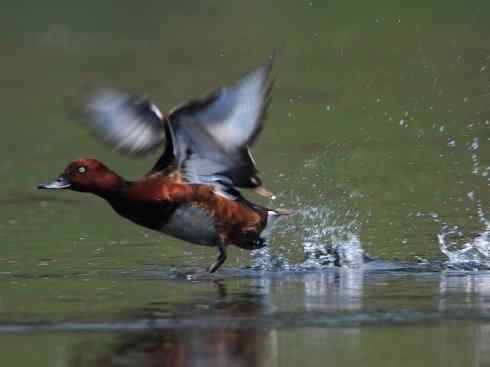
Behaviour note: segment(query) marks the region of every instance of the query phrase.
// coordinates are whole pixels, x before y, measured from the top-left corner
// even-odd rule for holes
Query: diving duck
[[[70,163],[59,177],[52,182],[40,184],[38,189],[67,189],[94,194],[106,200],[118,214],[137,224],[194,244],[216,247],[219,253],[216,261],[209,268],[209,272],[215,272],[226,261],[226,246],[232,244],[244,249],[251,250],[264,247],[271,226],[278,218],[291,214],[288,210],[281,209],[273,210],[251,202],[241,195],[239,189],[252,189],[263,196],[272,197],[272,193],[264,188],[249,147],[255,142],[263,127],[272,85],[271,70],[274,61],[272,55],[266,63],[246,74],[233,85],[223,86],[204,97],[180,105],[167,114],[162,114],[153,102],[142,96],[128,95],[112,89],[100,89],[88,96],[83,114],[97,136],[120,152],[142,156],[163,145],[163,153],[147,174],[135,181],[126,180],[94,158],[81,158]]]

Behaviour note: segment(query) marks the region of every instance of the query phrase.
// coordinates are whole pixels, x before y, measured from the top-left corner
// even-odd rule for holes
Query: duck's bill
[[[40,189],[66,189],[70,187],[71,185],[68,179],[65,175],[61,174],[55,181],[46,183],[39,184],[37,188]]]

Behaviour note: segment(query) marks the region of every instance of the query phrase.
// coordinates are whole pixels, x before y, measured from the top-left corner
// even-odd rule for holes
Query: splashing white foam
[[[437,218],[433,218],[435,221],[443,224],[443,229],[437,236],[441,251],[448,259],[446,265],[451,268],[480,269],[490,269],[490,221],[484,212],[482,202],[478,197],[478,193],[474,190],[467,193],[467,197],[475,203],[479,222],[483,225],[483,229],[478,233],[469,241],[460,246],[455,246],[455,242],[451,237],[460,237],[461,233],[457,227],[452,228],[445,223],[443,223]],[[474,137],[466,144],[468,152],[471,152],[471,159],[472,163],[471,170],[472,174],[483,178],[488,186],[489,184],[485,168],[480,165],[480,138]]]
[[[479,269],[480,268],[490,268],[490,221],[486,218],[481,201],[480,200],[476,200],[478,218],[484,227],[481,232],[477,233],[472,240],[465,243],[458,249],[452,249],[452,244],[449,238],[452,235],[457,234],[458,230],[456,227],[451,229],[444,225],[442,232],[437,235],[440,247],[442,253],[448,257],[447,265],[450,267],[459,267]],[[471,192],[469,196],[470,198],[474,199],[474,192]]]
[[[281,253],[271,254],[278,250],[275,246],[271,248],[267,247],[252,252],[252,268],[263,270],[296,270],[320,269],[326,267],[338,266],[346,268],[359,268],[363,264],[365,253],[362,247],[359,234],[358,214],[352,210],[348,210],[341,215],[337,212],[324,207],[309,207],[297,212],[294,222],[288,224],[285,233],[300,235],[298,240],[302,245],[303,256],[304,260],[298,263],[293,263],[288,257],[287,247],[291,247],[291,243],[280,249]]]
[[[455,266],[472,267],[476,269],[481,268],[490,268],[490,222],[487,222],[485,229],[470,241],[465,243],[461,248],[456,250],[450,249],[450,242],[447,237],[454,232],[452,231],[445,231],[437,235],[441,250],[448,258],[447,266]]]
[[[304,250],[305,260],[301,265],[306,268],[318,268],[335,265],[343,267],[357,267],[363,265],[364,252],[361,245],[359,234],[358,213],[352,210],[348,210],[340,217],[338,213],[323,207],[310,207],[301,212],[304,229]]]

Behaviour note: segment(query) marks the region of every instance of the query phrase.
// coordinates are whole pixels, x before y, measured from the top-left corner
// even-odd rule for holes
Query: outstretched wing
[[[88,121],[97,136],[120,152],[135,155],[145,155],[167,141],[166,150],[150,172],[155,173],[164,169],[170,163],[175,162],[183,174],[184,179],[189,182],[213,185],[219,193],[233,198],[240,197],[235,188],[255,188],[258,193],[267,196],[273,195],[263,188],[249,149],[262,129],[268,104],[272,81],[270,76],[273,60],[272,55],[266,63],[245,75],[235,84],[218,89],[205,98],[181,105],[164,118],[156,105],[144,97],[128,95],[111,89],[101,89],[88,98],[85,109]]]
[[[85,108],[85,112],[89,122],[97,136],[120,152],[133,155],[143,155],[159,147],[165,140],[165,125],[162,114],[158,108],[149,100],[143,97],[127,95],[111,89],[100,89],[91,95],[88,99]]]
[[[243,76],[238,82],[230,86],[224,86],[202,99],[185,104],[172,111],[168,117],[174,148],[174,154],[177,162],[183,173],[184,178],[189,182],[207,184],[215,186],[218,192],[233,197],[237,195],[233,187],[257,188],[261,186],[261,181],[257,175],[257,170],[249,149],[262,129],[269,100],[269,95],[272,83],[270,73],[273,61],[272,56],[265,64]]]

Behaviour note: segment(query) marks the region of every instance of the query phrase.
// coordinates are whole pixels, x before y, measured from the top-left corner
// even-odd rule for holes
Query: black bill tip
[[[70,187],[71,185],[68,179],[65,175],[61,174],[55,181],[46,183],[42,183],[37,186],[38,189],[66,189]]]

